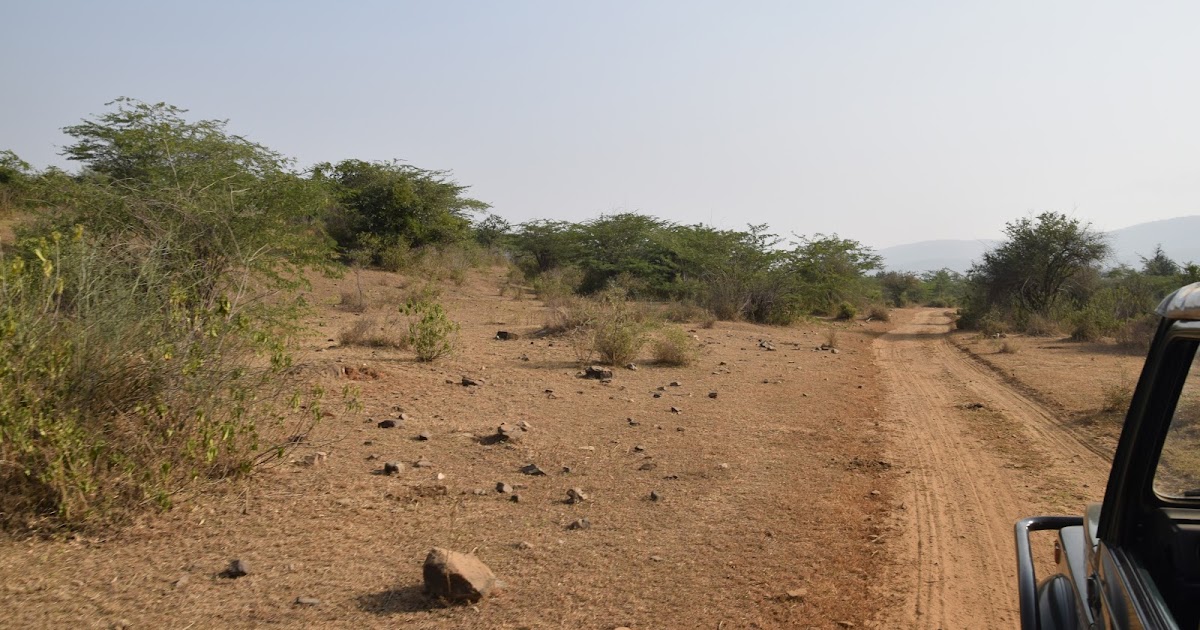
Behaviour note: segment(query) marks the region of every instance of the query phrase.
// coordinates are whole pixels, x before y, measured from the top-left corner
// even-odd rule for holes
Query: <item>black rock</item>
[[[234,579],[242,577],[248,574],[248,568],[245,562],[239,559],[233,559],[225,570],[220,573],[220,576],[227,578]]]
[[[378,428],[385,429],[393,428],[397,426],[397,422],[391,419],[387,419],[381,421],[377,423]]]

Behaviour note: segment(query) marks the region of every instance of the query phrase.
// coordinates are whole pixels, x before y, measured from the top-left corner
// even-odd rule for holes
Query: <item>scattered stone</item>
[[[463,375],[461,378],[461,385],[465,387],[477,386],[481,386],[485,382],[481,379],[477,379]]]
[[[524,474],[534,476],[544,476],[547,474],[535,464],[531,464],[524,466],[519,470]]]
[[[342,369],[344,376],[351,380],[377,380],[381,375],[375,369],[368,366],[355,367],[353,366],[347,366]]]
[[[233,559],[226,569],[220,573],[220,576],[225,578],[234,579],[242,577],[249,573],[247,565],[243,560],[237,559]]]
[[[758,347],[759,347],[768,351],[776,351],[776,348],[772,342],[764,340],[759,340]]]
[[[522,420],[517,423],[517,426],[523,431],[527,431],[533,428],[530,424],[526,420]]]
[[[840,352],[840,350],[836,348],[831,348],[829,352],[832,354],[839,354]]]
[[[412,465],[416,468],[425,468],[432,467],[433,463],[427,460],[422,459],[417,461]]]
[[[730,465],[727,463],[720,463],[718,466],[719,469],[726,470],[730,468]]]
[[[793,589],[789,589],[785,595],[787,600],[801,600],[807,596],[807,590],[803,588],[797,588]]]
[[[668,384],[672,387],[681,387],[682,385],[683,384],[679,381],[673,381]]]
[[[449,490],[447,486],[443,484],[432,484],[428,485],[422,485],[411,487],[412,494],[418,497],[428,498],[432,497],[445,496],[448,494]]]
[[[398,418],[401,422],[406,421],[410,419],[410,417],[407,413],[401,412],[398,414]]]
[[[632,418],[627,418],[627,422],[629,426],[639,426],[640,422],[637,421]]]
[[[317,598],[301,596],[296,598],[294,605],[301,606],[316,606],[320,605],[321,601]]]
[[[588,518],[584,517],[571,522],[567,527],[568,530],[580,530],[587,529],[591,527],[591,523]]]
[[[674,406],[672,406],[669,410],[673,413],[680,414],[682,413],[682,409]]]
[[[517,503],[521,502],[520,495],[516,493],[512,494],[509,500],[512,502]]]
[[[446,475],[440,472],[435,475],[436,480],[440,481],[445,479]]]
[[[522,541],[516,544],[516,548],[522,550],[529,550],[534,548],[533,544],[526,541]]]
[[[658,392],[656,392],[652,394],[653,398],[661,398],[662,396],[662,394]]]
[[[877,497],[881,495],[881,492],[878,490],[873,490],[869,492],[871,496]]]
[[[380,458],[377,454],[370,454],[366,456],[366,460],[369,461],[374,461]]]
[[[561,471],[565,474],[569,474],[574,470],[569,466],[563,466]]]
[[[397,462],[386,462],[383,467],[383,471],[385,475],[393,475],[401,473],[401,465]]]
[[[661,499],[661,494],[656,491],[652,489],[649,496],[650,500],[656,502]]]
[[[641,452],[645,451],[645,447],[640,444],[638,444],[633,447],[633,451],[636,452]]]
[[[661,556],[657,555],[650,555],[650,560],[654,562],[661,562],[665,559]]]
[[[613,378],[613,374],[612,370],[599,366],[588,366],[583,372],[579,373],[579,377],[584,378],[602,380],[609,380]]]
[[[487,494],[487,491],[481,488],[477,488],[472,491],[473,495],[479,496],[483,496]]]
[[[718,396],[718,392],[714,391],[710,391],[708,394],[708,398],[712,399],[716,399]]]
[[[519,358],[519,360],[524,361],[530,361],[529,355],[525,354],[521,354]]]
[[[566,503],[571,504],[577,504],[586,501],[589,497],[580,489],[576,488],[572,488],[567,491],[567,497]]]
[[[631,363],[626,364],[626,369],[633,371],[637,371],[638,369],[637,365],[631,362]]]
[[[851,628],[856,627],[854,623],[850,621],[836,621],[837,625],[843,628]]]
[[[985,404],[978,402],[973,402],[962,405],[962,408],[970,410],[976,410],[985,408]]]
[[[497,340],[506,341],[513,340],[517,340],[520,338],[519,334],[514,333],[507,331],[497,331],[495,338]]]
[[[504,482],[498,482],[496,485],[496,492],[504,494],[509,494],[513,492],[513,488],[508,484]]]
[[[430,433],[426,431],[417,434],[417,440],[422,441],[429,441],[432,437]]]
[[[581,446],[583,447],[579,447],[579,450],[594,452],[596,447],[592,446]]]
[[[440,548],[433,548],[426,557],[423,568],[424,585],[426,594],[435,597],[439,597],[454,602],[478,602],[489,594],[496,585],[496,577],[489,567],[475,556]]]
[[[397,425],[396,421],[391,419],[387,419],[377,423],[378,428],[385,429],[395,428]]]
[[[639,466],[638,470],[643,471],[648,471],[653,470],[657,467],[656,463],[652,462],[645,462]]]
[[[365,440],[363,443],[364,446],[372,446],[374,443],[374,441],[372,440]]]
[[[316,452],[307,455],[302,459],[302,463],[307,466],[314,466],[325,463],[327,459],[327,453],[323,452]]]
[[[177,589],[187,586],[190,581],[190,577],[186,574],[185,574],[176,579],[173,583],[172,581],[172,586]]]

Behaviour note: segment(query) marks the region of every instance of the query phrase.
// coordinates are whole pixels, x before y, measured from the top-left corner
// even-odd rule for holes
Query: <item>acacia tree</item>
[[[1045,212],[1033,218],[1027,217],[1008,223],[1005,230],[1007,240],[994,249],[985,253],[981,261],[972,266],[967,275],[983,308],[1015,306],[1027,313],[1048,314],[1074,278],[1082,272],[1098,265],[1111,251],[1103,234],[1092,229],[1090,225],[1056,212]]]

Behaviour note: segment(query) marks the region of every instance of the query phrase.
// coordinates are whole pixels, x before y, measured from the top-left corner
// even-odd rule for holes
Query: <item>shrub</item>
[[[1137,354],[1144,354],[1148,349],[1158,325],[1158,316],[1152,313],[1147,314],[1127,320],[1117,329],[1115,334],[1117,345],[1126,351]]]
[[[1106,385],[1102,389],[1102,411],[1110,413],[1123,412],[1127,410],[1132,400],[1133,389],[1128,383],[1126,379],[1121,379],[1120,381]]]
[[[662,318],[669,322],[681,323],[698,321],[702,321],[711,317],[711,315],[707,310],[692,302],[688,301],[672,301],[665,306],[661,312]]]
[[[689,366],[697,359],[698,350],[692,337],[679,327],[670,327],[661,331],[653,343],[654,358],[657,363],[672,366]]]
[[[400,310],[409,317],[408,336],[408,344],[416,353],[418,361],[431,362],[452,352],[459,325],[449,319],[441,305],[434,302],[419,302],[409,301]]]
[[[593,346],[603,363],[614,365],[620,365],[628,363],[634,360],[646,341],[646,334],[644,326],[636,322],[620,318],[612,318],[601,321],[594,332]]]
[[[1009,340],[1005,340],[1000,343],[996,351],[1001,354],[1014,354],[1019,353],[1020,347],[1016,342]]]
[[[855,318],[857,315],[857,308],[849,302],[843,301],[838,306],[835,314],[835,318],[841,320],[849,320]]]
[[[110,523],[145,505],[168,509],[177,490],[198,479],[246,473],[257,463],[281,452],[267,447],[293,433],[301,433],[320,414],[318,390],[304,415],[287,405],[290,365],[277,328],[256,307],[224,295],[208,305],[188,300],[160,257],[171,254],[169,248],[129,253],[129,243],[89,236],[79,229],[71,239],[52,233],[43,238],[26,238],[9,256],[0,250],[0,462],[0,522],[7,526],[37,526],[48,522],[70,526]]]
[[[1038,313],[1030,313],[1026,318],[1023,329],[1026,335],[1045,337],[1060,335],[1062,331],[1058,322],[1050,316]]]
[[[890,321],[890,310],[888,307],[881,305],[873,305],[869,310],[868,315],[868,319],[886,322]]]
[[[365,297],[360,289],[349,291],[341,291],[338,306],[347,311],[357,313],[361,313],[365,311],[367,306]]]
[[[598,317],[599,306],[596,301],[576,296],[567,296],[554,299],[547,302],[548,312],[544,327],[547,334],[560,334],[567,333],[580,329],[590,329],[594,327]]]

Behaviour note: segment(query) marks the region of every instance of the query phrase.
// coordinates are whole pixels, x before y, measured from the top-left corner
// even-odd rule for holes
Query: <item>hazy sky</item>
[[[10,0],[0,12],[0,41],[7,64],[0,78],[0,146],[39,166],[61,164],[62,127],[98,112],[119,95],[190,108],[192,117],[229,119],[229,129],[309,164],[346,158],[401,159],[425,168],[444,169],[513,223],[537,217],[580,220],[618,211],[639,211],[675,221],[735,228],[766,222],[778,233],[835,233],[878,247],[933,238],[994,238],[1006,221],[1042,210],[1066,211],[1103,229],[1200,212],[1200,10],[1198,2],[897,1],[759,2],[451,2],[167,2]]]

